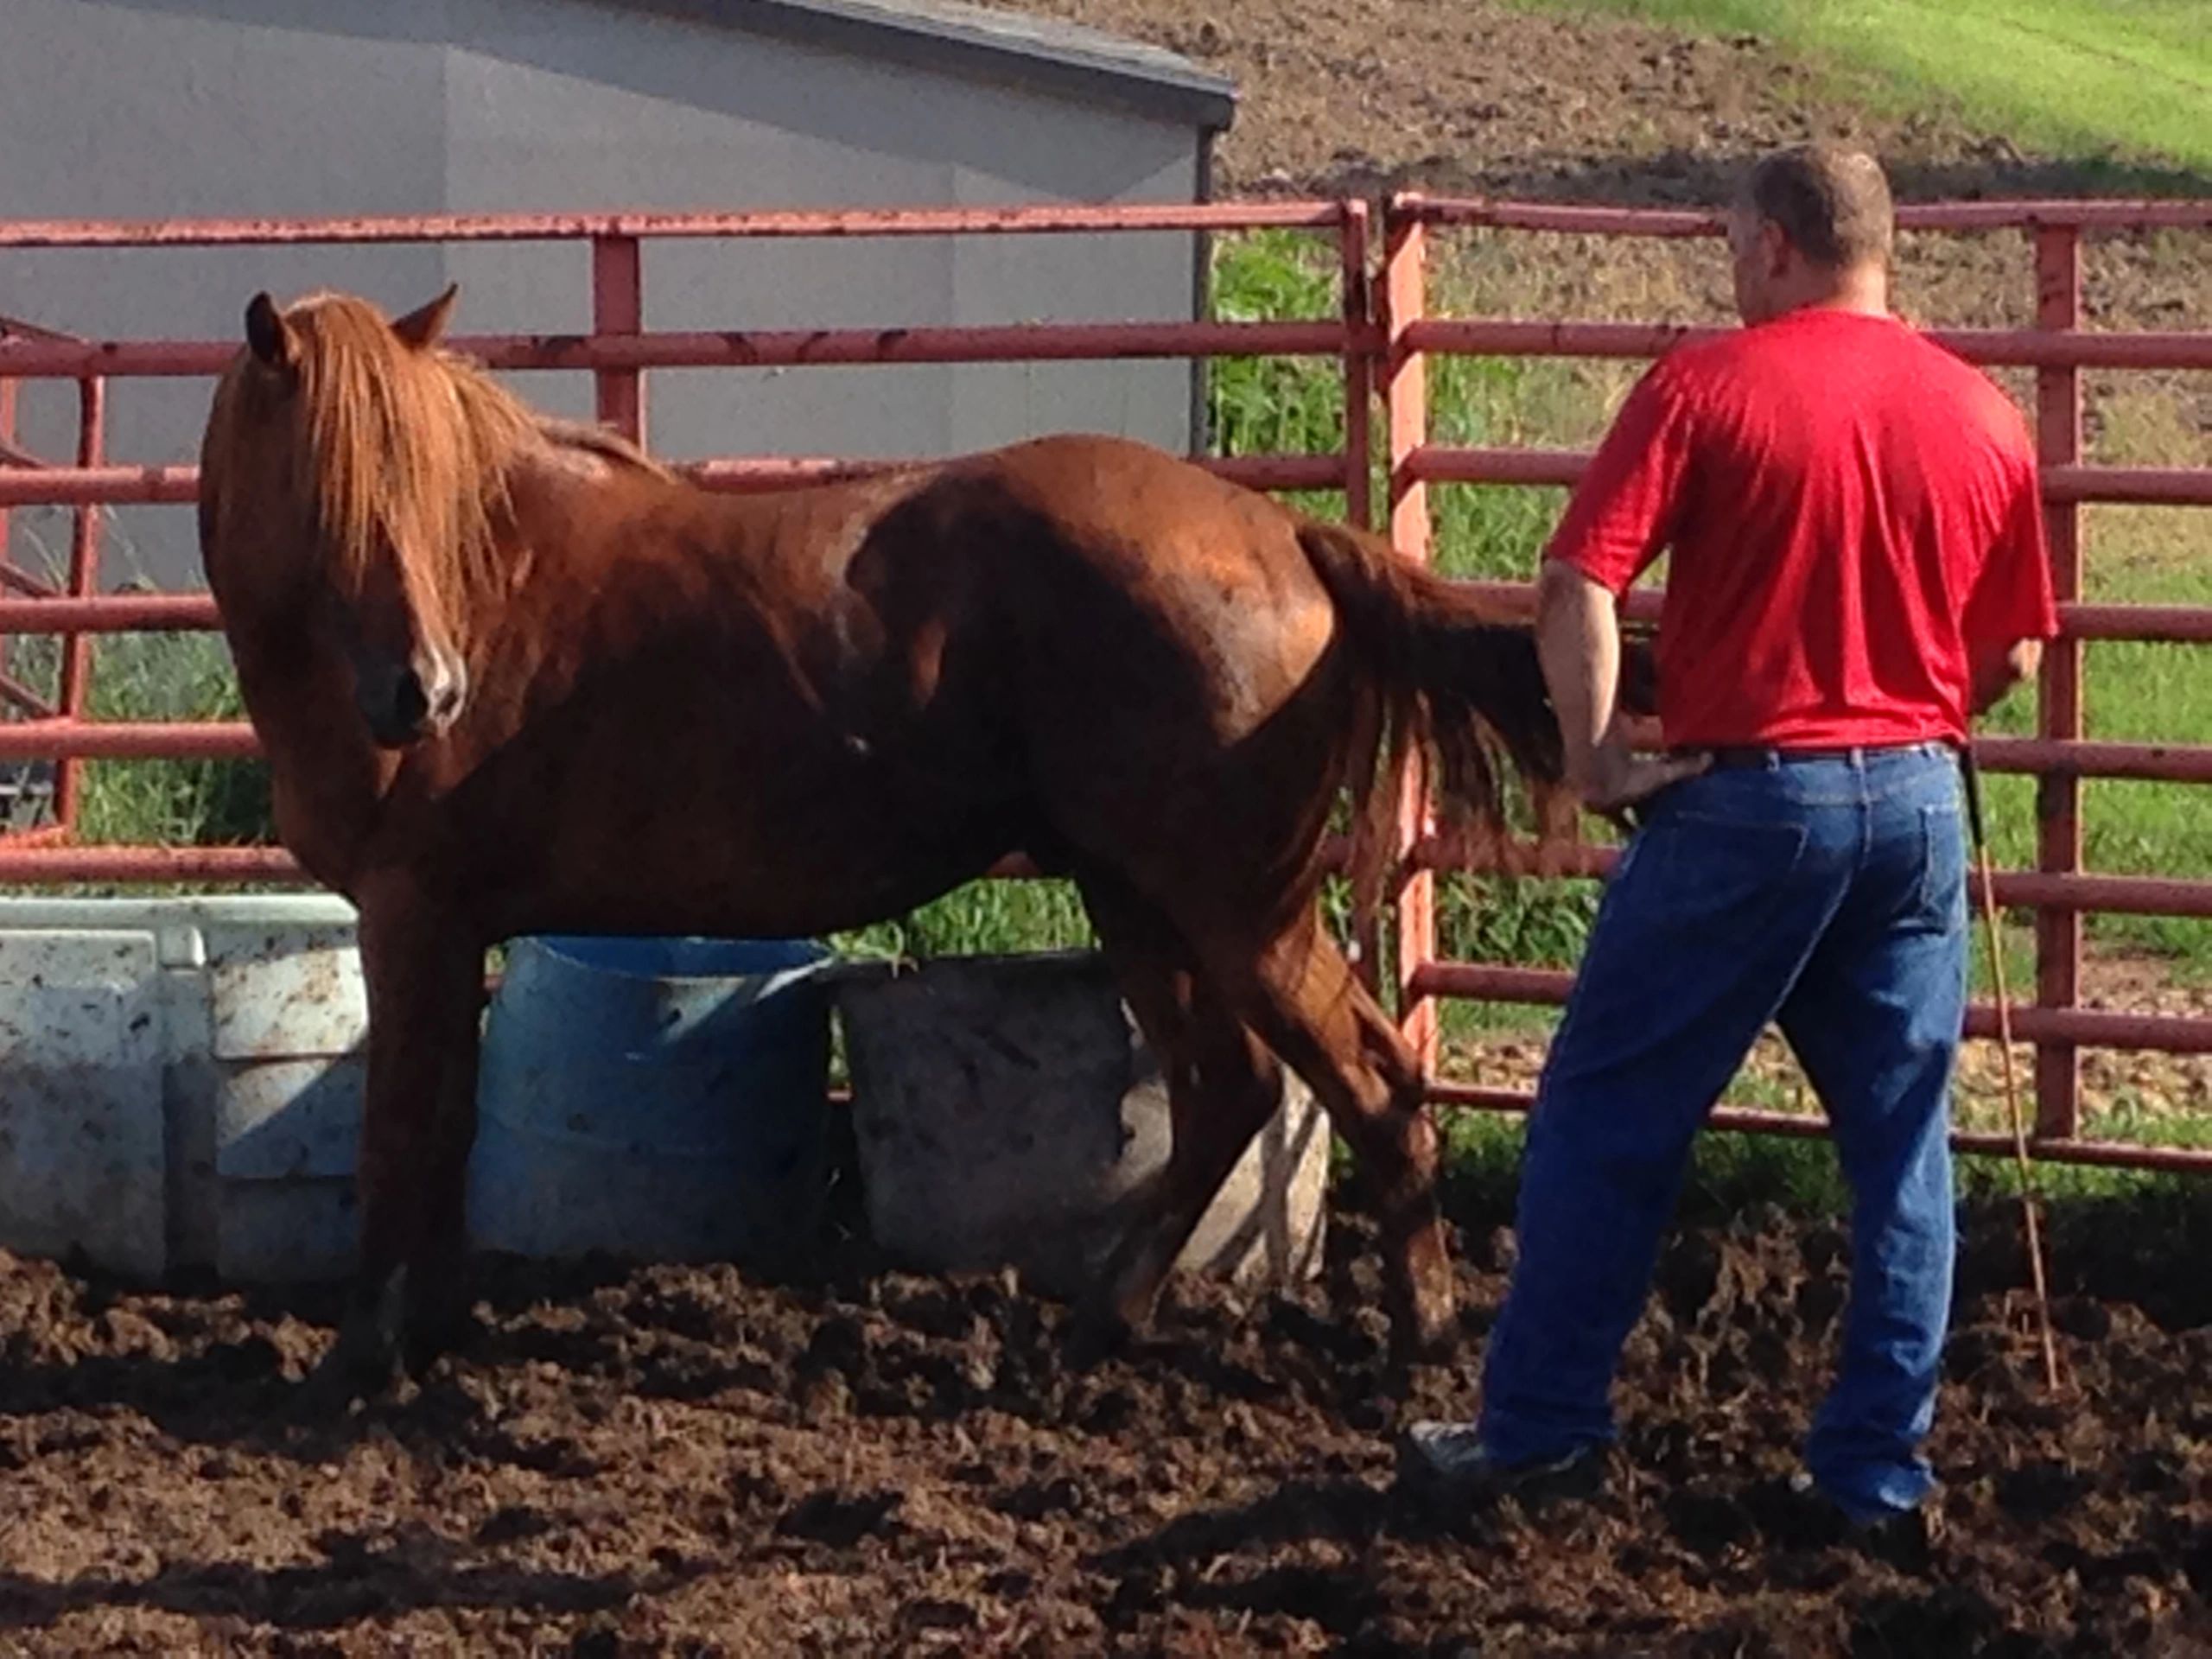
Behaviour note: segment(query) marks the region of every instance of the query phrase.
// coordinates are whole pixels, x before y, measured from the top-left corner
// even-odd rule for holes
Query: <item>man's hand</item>
[[[1615,817],[1674,783],[1705,772],[1712,763],[1709,754],[1650,757],[1636,754],[1617,734],[1610,734],[1605,741],[1586,752],[1579,766],[1571,765],[1567,781],[1590,810]]]
[[[2042,662],[2043,642],[2031,639],[1995,644],[1976,643],[1969,646],[1972,713],[1977,716],[1986,713],[2016,685],[2036,676]]]
[[[1709,757],[1646,758],[1635,754],[1624,738],[1618,704],[1621,652],[1616,599],[1611,592],[1564,563],[1548,559],[1539,572],[1537,639],[1545,679],[1560,723],[1567,782],[1590,810],[1614,817],[1669,785],[1706,770]]]

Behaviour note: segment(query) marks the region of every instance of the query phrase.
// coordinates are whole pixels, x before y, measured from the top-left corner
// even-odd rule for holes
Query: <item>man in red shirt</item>
[[[1592,808],[1641,806],[1639,827],[1614,869],[1545,1071],[1523,1157],[1514,1279],[1489,1345],[1478,1421],[1415,1425],[1404,1450],[1409,1474],[1464,1493],[1594,1491],[1614,1432],[1608,1395],[1621,1344],[1640,1312],[1696,1130],[1766,1023],[1777,1021],[1821,1096],[1853,1198],[1852,1282],[1837,1376],[1805,1446],[1809,1481],[1846,1527],[1869,1535],[1910,1525],[1934,1482],[1918,1448],[1930,1426],[1951,1291],[1954,1227],[1945,1096],[1964,1015],[1968,936],[1957,752],[1975,715],[2030,673],[2056,627],[2032,448],[2018,411],[1990,381],[1892,317],[1886,306],[1892,207],[1880,167],[1866,155],[1815,145],[1761,160],[1729,218],[1736,299],[1745,328],[1676,350],[1652,367],[1626,402],[1550,544],[1540,579],[1539,650],[1567,746],[1569,778]],[[1664,550],[1671,554],[1656,654],[1663,756],[1632,754],[1617,721],[1618,599]]]

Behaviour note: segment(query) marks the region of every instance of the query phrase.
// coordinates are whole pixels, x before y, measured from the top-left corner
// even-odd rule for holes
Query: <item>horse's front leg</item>
[[[463,913],[405,879],[394,877],[367,887],[359,896],[359,940],[369,1014],[365,1116],[356,1174],[360,1219],[359,1260],[354,1289],[336,1346],[323,1364],[327,1381],[352,1393],[377,1391],[390,1384],[398,1362],[417,1368],[450,1342],[463,1320],[466,1172],[474,1131],[483,965],[483,943]]]

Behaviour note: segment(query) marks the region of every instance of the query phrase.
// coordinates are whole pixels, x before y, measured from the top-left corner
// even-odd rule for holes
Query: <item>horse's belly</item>
[[[997,780],[928,772],[905,778],[860,757],[787,756],[785,765],[703,766],[660,747],[655,763],[626,777],[593,776],[580,763],[566,789],[552,791],[499,832],[467,838],[487,852],[477,890],[499,895],[501,931],[566,926],[630,931],[709,932],[736,936],[796,936],[856,926],[896,916],[981,873],[1025,841],[1023,803]]]

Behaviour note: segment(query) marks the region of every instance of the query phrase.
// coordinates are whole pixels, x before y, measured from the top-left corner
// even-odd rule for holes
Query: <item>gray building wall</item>
[[[1204,135],[1192,124],[1109,99],[1078,100],[997,77],[593,0],[0,0],[0,217],[138,219],[566,210],[1192,200],[1201,190]],[[648,328],[741,328],[1187,318],[1199,250],[1189,235],[1117,237],[648,243],[643,258]],[[1104,429],[1181,448],[1190,442],[1190,368],[1175,363],[658,372],[646,377],[652,445],[662,454],[957,453],[1046,430]],[[399,310],[459,280],[462,332],[582,332],[591,317],[587,248],[541,245],[0,252],[0,313],[92,337],[235,338],[246,297],[341,286]],[[133,381],[111,388],[111,455],[134,462],[189,459],[205,415],[207,383]],[[144,574],[168,586],[198,583],[188,513],[149,508],[118,512],[110,578]],[[22,391],[22,440],[41,453],[65,457],[73,443],[74,391],[33,384]],[[66,513],[33,509],[15,514],[17,563],[67,547]],[[524,393],[562,413],[590,412],[588,376],[518,375]]]

